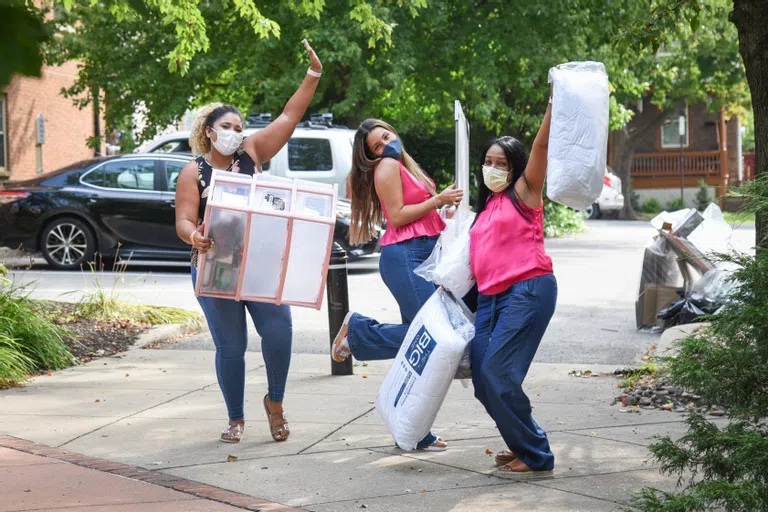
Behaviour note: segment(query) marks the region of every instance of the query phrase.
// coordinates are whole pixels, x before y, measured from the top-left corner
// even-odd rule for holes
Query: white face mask
[[[231,129],[224,130],[224,129],[217,130],[210,129],[217,134],[217,139],[213,143],[214,148],[223,155],[228,156],[234,153],[241,145],[243,138],[243,134]]]
[[[505,190],[509,185],[508,178],[509,172],[497,169],[493,167],[482,165],[483,179],[485,184],[492,192],[499,193]]]

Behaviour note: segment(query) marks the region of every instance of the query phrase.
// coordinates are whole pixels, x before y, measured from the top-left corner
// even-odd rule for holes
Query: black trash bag
[[[701,322],[703,317],[714,314],[721,309],[723,304],[696,292],[688,292],[684,298],[675,302],[658,313],[657,318],[664,320],[664,329],[677,325]]]

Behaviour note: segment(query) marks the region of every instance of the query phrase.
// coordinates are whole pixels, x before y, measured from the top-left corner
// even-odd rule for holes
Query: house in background
[[[33,178],[39,175],[94,156],[95,151],[87,146],[87,139],[103,132],[103,122],[96,119],[92,105],[81,110],[74,105],[71,99],[63,97],[60,93],[61,89],[72,86],[77,70],[77,63],[71,62],[60,66],[44,66],[41,78],[15,76],[5,90],[0,90],[0,181],[19,181]]]
[[[633,158],[631,172],[632,189],[639,195],[640,204],[650,198],[656,198],[664,208],[671,201],[680,198],[682,168],[685,201],[688,206],[695,205],[700,182],[704,181],[708,185],[710,198],[721,198],[729,188],[740,183],[742,176],[739,119],[735,116],[728,118],[724,110],[714,113],[708,111],[704,103],[682,106],[658,128],[644,135],[638,142]],[[629,125],[647,125],[658,113],[658,108],[645,99],[642,110]],[[681,138],[679,132],[679,115],[685,115],[684,132],[681,149]],[[613,164],[613,155],[609,154],[609,165]]]

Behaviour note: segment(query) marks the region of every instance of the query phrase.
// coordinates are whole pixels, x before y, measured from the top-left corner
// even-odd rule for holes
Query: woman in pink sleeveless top
[[[463,191],[450,187],[437,195],[434,183],[403,148],[399,136],[392,126],[379,120],[370,119],[363,122],[356,132],[353,145],[353,166],[349,177],[352,195],[352,213],[350,227],[350,242],[355,245],[369,242],[376,234],[376,228],[386,218],[387,229],[381,240],[380,273],[384,282],[395,298],[399,306],[402,320],[401,324],[382,324],[373,319],[352,313],[347,316],[332,346],[332,357],[339,362],[353,354],[357,360],[373,360],[392,359],[397,355],[412,320],[436,289],[434,285],[415,275],[412,271],[429,257],[445,224],[436,210],[443,206],[458,205],[463,196]],[[448,444],[430,432],[418,445],[419,449],[438,450],[445,449]]]
[[[496,454],[496,462],[504,472],[551,471],[554,466],[554,458],[545,432],[533,419],[530,403],[522,388],[522,384],[555,309],[557,294],[557,286],[551,261],[544,248],[542,192],[547,170],[547,155],[551,113],[551,104],[547,111],[528,158],[521,142],[511,137],[501,137],[491,141],[482,154],[482,174],[479,187],[478,214],[470,233],[470,256],[479,291],[476,319],[476,336],[471,345],[471,365],[475,394],[495,422],[508,448]]]

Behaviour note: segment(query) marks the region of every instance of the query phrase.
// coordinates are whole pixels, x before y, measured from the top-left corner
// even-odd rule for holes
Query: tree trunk
[[[619,219],[626,220],[637,220],[638,217],[631,204],[631,169],[633,156],[638,143],[650,132],[658,129],[663,123],[669,111],[660,109],[657,116],[650,119],[643,125],[627,125],[622,130],[613,131],[614,169],[622,182],[622,193],[625,199],[624,207],[619,214]],[[653,106],[648,108],[657,108]]]
[[[637,220],[638,218],[631,204],[631,165],[635,149],[629,129],[626,126],[620,130],[613,132],[613,137],[614,171],[621,180],[622,184],[622,193],[625,199],[623,208],[619,213],[619,219],[624,220]]]
[[[739,36],[739,46],[744,65],[747,80],[751,93],[755,127],[756,177],[768,175],[768,22],[768,0],[734,0],[734,9],[730,14],[730,20],[736,25]],[[768,211],[758,214],[756,225],[756,245],[761,249],[768,249]]]

